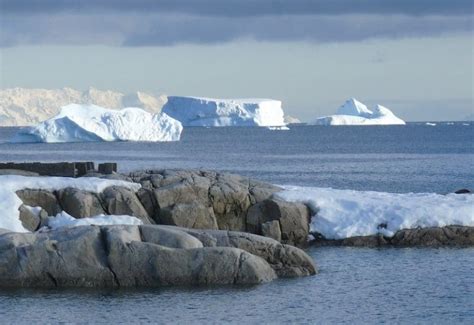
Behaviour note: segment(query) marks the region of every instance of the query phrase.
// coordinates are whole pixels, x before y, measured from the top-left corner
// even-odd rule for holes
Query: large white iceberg
[[[366,105],[353,98],[351,98],[344,103],[337,111],[338,112],[334,115],[322,117],[317,119],[309,124],[318,125],[405,125],[404,121],[393,114],[393,112],[387,108],[381,105],[376,105],[373,110],[368,109]]]
[[[442,227],[450,225],[474,226],[474,195],[449,194],[445,195],[433,193],[406,193],[402,194],[366,191],[342,190],[327,188],[286,186],[284,191],[275,194],[283,200],[304,202],[310,206],[312,211],[317,214],[312,216],[310,227],[312,232],[318,233],[329,239],[340,239],[357,236],[366,236],[380,234],[391,237],[399,230],[406,229],[433,227]]]
[[[191,97],[187,97],[169,96],[167,102],[161,111],[178,120],[185,126],[203,126],[210,127],[233,126],[285,126],[284,113],[281,106],[281,101],[269,99],[218,99]]]
[[[94,105],[85,105],[71,104],[63,107],[58,115],[43,122],[36,126],[20,130],[11,141],[16,142],[78,142],[101,141],[148,141],[152,142],[163,141],[179,141],[182,130],[182,126],[180,122],[163,113],[152,114],[139,108],[126,108],[119,110],[108,109]]]

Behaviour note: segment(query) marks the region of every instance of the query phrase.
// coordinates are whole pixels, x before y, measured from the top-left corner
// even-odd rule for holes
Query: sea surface
[[[280,279],[271,283],[255,286],[192,287],[125,290],[76,289],[66,290],[0,290],[0,324],[70,323],[216,323],[229,322],[245,324],[288,323],[384,323],[423,324],[474,323],[474,248],[455,249],[395,248],[374,249],[333,247],[310,247],[307,251],[317,262],[320,272],[317,276],[294,279]],[[213,169],[237,173],[279,184],[406,193],[411,192],[425,192],[448,193],[461,188],[474,189],[474,124],[466,125],[462,123],[429,125],[422,123],[411,123],[406,126],[352,127],[297,126],[288,131],[273,131],[262,128],[187,128],[178,143],[128,143],[8,144],[8,140],[18,128],[0,128],[0,161],[73,161],[118,162],[120,171],[143,169],[180,168]]]

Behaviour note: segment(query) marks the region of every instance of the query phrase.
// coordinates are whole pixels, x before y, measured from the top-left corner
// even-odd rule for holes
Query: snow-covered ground
[[[351,98],[344,103],[337,111],[335,115],[332,115],[319,118],[309,124],[316,125],[405,125],[406,123],[395,115],[391,110],[381,105],[376,105],[373,110],[368,109],[366,105],[353,98]]]
[[[41,189],[53,191],[71,187],[90,192],[99,193],[109,186],[119,186],[128,188],[137,191],[141,186],[140,184],[127,182],[118,180],[109,180],[89,177],[85,178],[49,177],[29,177],[14,175],[0,175],[0,228],[18,232],[27,232],[19,219],[19,208],[22,203],[21,199],[16,195],[16,191],[23,189]]]
[[[139,108],[126,108],[119,110],[113,110],[94,105],[85,105],[71,104],[62,108],[60,113],[56,116],[43,122],[36,126],[23,129],[18,132],[11,142],[76,142],[99,141],[179,141],[182,130],[182,126],[180,122],[163,113],[151,114]]]
[[[374,235],[379,233],[388,236],[393,236],[397,230],[421,227],[440,227],[452,225],[474,226],[474,195],[465,195],[453,194],[443,195],[432,193],[415,193],[397,194],[381,192],[342,190],[327,188],[305,187],[286,186],[284,191],[276,194],[283,200],[304,202],[309,205],[312,211],[317,213],[312,219],[310,227],[312,232],[321,233],[326,239],[341,239],[350,237]]]
[[[106,215],[102,214],[92,217],[76,219],[63,211],[54,217],[49,218],[48,222],[48,226],[52,229],[56,229],[66,227],[73,227],[89,225],[140,225],[144,223],[137,218],[132,216],[122,215]]]
[[[168,101],[163,107],[162,111],[181,122],[185,126],[202,126],[211,127],[234,126],[285,126],[284,115],[281,101],[269,99],[217,99],[193,97],[187,97],[169,96]]]

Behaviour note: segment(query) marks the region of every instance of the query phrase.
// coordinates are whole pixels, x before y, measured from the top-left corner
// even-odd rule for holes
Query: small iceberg
[[[282,127],[286,125],[284,119],[284,114],[281,101],[270,99],[218,99],[194,97],[169,96],[167,102],[163,107],[162,111],[180,122],[185,126],[217,127],[234,126],[245,126]]]
[[[70,104],[62,108],[59,114],[35,126],[20,130],[10,142],[45,142],[49,143],[70,142],[113,141],[148,141],[152,142],[167,141],[179,141],[183,127],[180,122],[170,117],[166,113],[151,114],[139,108],[126,108],[119,110],[108,109],[94,105],[86,105]]]
[[[437,124],[436,123],[426,122],[425,125],[430,126],[436,126]]]
[[[332,115],[319,118],[309,124],[316,125],[406,125],[405,121],[399,118],[389,109],[381,105],[376,105],[373,110],[368,109],[366,105],[353,98],[351,98],[344,103],[337,111],[335,115]]]

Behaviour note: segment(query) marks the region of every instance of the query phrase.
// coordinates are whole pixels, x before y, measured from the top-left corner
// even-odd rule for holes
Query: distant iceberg
[[[172,117],[179,121],[185,126],[198,126],[211,127],[234,126],[263,126],[267,127],[284,126],[284,113],[281,106],[281,101],[269,99],[217,99],[193,97],[187,97],[169,96],[167,102],[163,107],[162,111]]]
[[[163,113],[151,114],[139,108],[126,108],[119,110],[108,109],[94,105],[85,105],[71,104],[63,107],[58,115],[35,126],[20,130],[10,142],[80,142],[103,141],[148,141],[152,142],[165,141],[179,141],[182,130],[182,126],[180,122]]]
[[[351,98],[344,103],[337,111],[338,112],[334,115],[322,117],[317,119],[309,124],[318,125],[405,125],[406,122],[394,115],[392,111],[381,105],[376,105],[373,110],[368,109],[367,106],[353,98]]]

